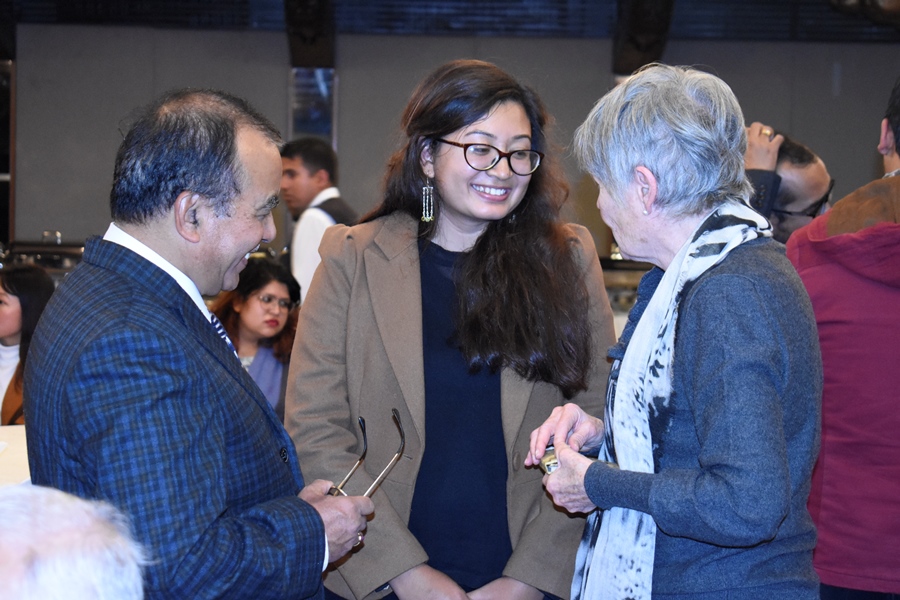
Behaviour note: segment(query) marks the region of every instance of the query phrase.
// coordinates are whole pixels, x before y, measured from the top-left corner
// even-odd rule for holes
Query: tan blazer
[[[415,220],[405,214],[396,214],[353,227],[335,226],[327,230],[320,247],[321,262],[300,312],[287,389],[285,424],[295,444],[305,480],[326,479],[339,482],[363,451],[357,417],[366,418],[369,451],[364,463],[345,488],[349,494],[362,494],[397,450],[400,438],[391,418],[392,407],[399,411],[407,438],[403,456],[373,498],[376,508],[363,545],[342,560],[339,567],[326,575],[326,586],[346,598],[379,597],[373,591],[403,572],[429,559],[407,527],[413,493],[426,439],[420,272]],[[564,399],[556,386],[526,381],[507,368],[501,374],[502,421],[509,468],[507,483],[508,521],[513,553],[503,573],[562,598],[568,598],[574,567],[574,557],[585,522],[555,508],[542,487],[540,470],[522,466],[529,447],[529,436]],[[592,297],[591,319],[594,329],[594,363],[588,390],[573,399],[593,415],[602,415],[608,374],[607,349],[614,341],[612,317],[593,240],[585,228],[571,225]],[[478,448],[472,448],[472,460],[478,460]]]

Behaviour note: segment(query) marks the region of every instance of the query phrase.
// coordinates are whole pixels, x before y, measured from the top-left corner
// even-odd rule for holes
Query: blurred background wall
[[[80,24],[17,23],[15,30],[15,69],[14,228],[16,240],[38,240],[44,230],[59,230],[65,242],[78,242],[91,235],[102,234],[109,222],[108,199],[115,153],[133,110],[169,88],[184,86],[221,88],[246,98],[287,133],[290,122],[291,51],[285,32],[248,29],[229,30]],[[378,202],[385,161],[397,144],[399,115],[415,84],[438,63],[455,58],[477,58],[495,62],[538,90],[556,120],[555,135],[573,192],[565,216],[591,228],[602,256],[608,253],[610,239],[594,205],[596,188],[580,171],[567,150],[573,133],[595,101],[613,86],[613,37],[562,37],[523,35],[412,35],[355,33],[349,26],[334,36],[334,141],[340,160],[340,186],[343,196],[362,213]],[[900,45],[891,37],[897,30],[887,28],[887,41],[846,42],[788,40],[668,39],[661,58],[666,63],[697,65],[720,76],[733,88],[743,107],[747,123],[758,119],[790,134],[820,154],[836,180],[835,193],[838,198],[881,174],[876,149],[878,129],[891,87],[900,72]]]

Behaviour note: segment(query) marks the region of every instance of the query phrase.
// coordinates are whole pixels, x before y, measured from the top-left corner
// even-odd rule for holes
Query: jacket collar
[[[375,320],[388,358],[420,439],[425,440],[424,362],[422,352],[422,299],[416,222],[408,215],[396,213],[383,219],[383,226],[374,238],[374,245],[364,251],[365,269],[370,291]]]
[[[201,346],[239,383],[246,393],[267,415],[269,419],[277,422],[277,418],[258,387],[242,367],[238,358],[218,334],[206,316],[173,277],[133,251],[118,244],[95,237],[85,243],[84,262],[115,272],[139,286],[145,295],[154,299],[162,309],[168,311]]]
[[[364,252],[365,267],[376,321],[387,355],[420,438],[424,440],[425,424],[424,363],[422,352],[422,296],[416,221],[404,214],[396,213],[382,219],[385,223],[374,238],[374,246]],[[527,381],[510,369],[504,368],[501,373],[501,409],[503,428],[507,449],[510,453],[520,429],[535,382]]]
[[[834,207],[828,212],[827,233],[828,237],[849,233],[854,233],[881,223],[900,223],[900,175],[876,180],[856,190],[836,203]]]

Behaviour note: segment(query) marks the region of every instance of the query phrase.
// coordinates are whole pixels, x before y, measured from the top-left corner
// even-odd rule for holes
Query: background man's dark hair
[[[292,159],[300,159],[307,170],[311,175],[323,169],[328,173],[331,183],[336,186],[338,182],[338,163],[336,154],[329,143],[319,138],[307,137],[294,140],[285,144],[281,150],[281,157]]]
[[[806,146],[794,140],[784,133],[776,132],[781,134],[785,139],[779,148],[777,156],[777,165],[785,161],[789,162],[795,165],[802,166],[810,165],[815,161],[816,157],[815,153]]]
[[[805,145],[794,140],[784,133],[780,134],[785,138],[778,150],[776,169],[784,163],[788,163],[801,168],[806,167],[814,163],[817,157],[815,153]],[[783,181],[778,190],[774,204],[774,208],[782,208],[798,200],[796,194]]]
[[[237,134],[240,127],[249,127],[261,133],[276,145],[281,143],[280,135],[274,125],[242,99],[221,91],[205,89],[182,89],[169,92],[144,109],[126,135],[117,153],[110,203],[112,219],[119,223],[142,224],[160,216],[170,209],[178,195],[187,190],[202,196],[212,204],[217,215],[228,214],[234,198],[240,194],[244,179],[243,168],[238,159]]]

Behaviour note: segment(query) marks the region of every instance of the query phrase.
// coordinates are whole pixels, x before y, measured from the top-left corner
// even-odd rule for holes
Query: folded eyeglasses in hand
[[[399,431],[400,437],[400,445],[397,451],[388,464],[381,472],[363,495],[370,498],[390,472],[401,456],[405,446],[405,436],[398,410],[394,408],[391,412],[394,421]],[[344,478],[335,486],[331,487],[328,493],[333,496],[342,495],[348,495],[343,491],[343,487],[349,480],[364,460],[367,452],[367,436],[366,431],[365,420],[361,415],[358,419],[359,425],[363,435],[363,450],[359,458]]]

